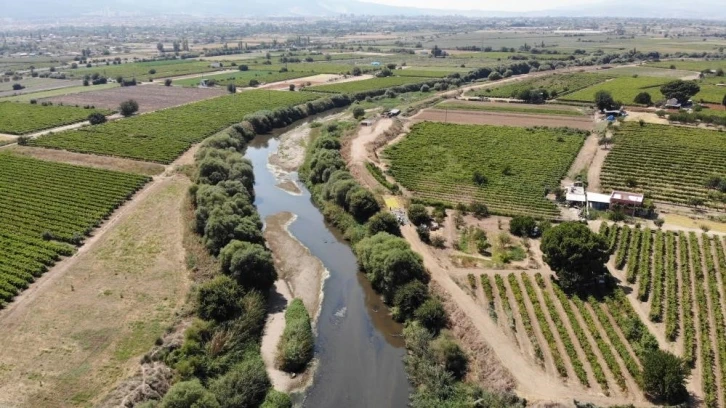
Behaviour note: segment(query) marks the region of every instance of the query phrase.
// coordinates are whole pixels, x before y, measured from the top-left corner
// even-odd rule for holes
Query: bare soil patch
[[[179,176],[161,180],[151,185],[108,222],[113,228],[101,228],[77,254],[60,262],[6,309],[0,312],[0,345],[0,404],[22,407],[60,407],[93,405],[122,379],[138,370],[138,358],[150,349],[156,340],[175,319],[175,313],[184,301],[189,285],[184,263],[182,205],[189,182],[186,178]]]
[[[567,127],[586,130],[590,130],[594,127],[591,119],[587,117],[580,118],[576,117],[556,117],[550,116],[513,113],[501,113],[478,111],[449,111],[437,109],[427,109],[422,111],[411,119],[419,121],[432,121],[463,124],[496,125],[527,127],[537,126],[560,127]]]
[[[165,167],[158,164],[108,156],[100,156],[76,153],[60,150],[15,145],[8,148],[8,150],[16,154],[27,156],[43,160],[59,162],[117,171],[148,175],[152,176],[160,174],[164,171]]]
[[[226,94],[226,90],[210,88],[205,89],[195,88],[189,88],[150,84],[108,89],[95,92],[88,92],[61,96],[43,99],[41,101],[49,101],[55,104],[62,103],[66,105],[92,105],[98,108],[116,110],[121,102],[131,99],[136,100],[139,104],[139,111],[143,113],[176,106],[220,96]]]
[[[331,74],[319,74],[305,77],[270,83],[259,87],[256,89],[288,90],[290,84],[294,84],[298,89],[303,86],[311,86],[329,84],[334,84],[357,81],[367,79],[374,78],[370,75],[350,76],[346,77],[341,75]]]
[[[272,251],[279,277],[286,282],[293,297],[302,299],[311,317],[316,321],[321,301],[321,293],[323,281],[326,271],[322,263],[318,258],[311,254],[309,250],[289,232],[288,228],[296,218],[295,214],[284,212],[265,218],[265,237]]]

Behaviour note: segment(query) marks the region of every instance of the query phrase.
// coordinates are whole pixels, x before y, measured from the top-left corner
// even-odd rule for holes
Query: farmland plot
[[[632,243],[625,240],[618,243],[618,252],[624,247],[636,255],[629,259],[624,269],[634,267],[638,272],[631,281],[637,288],[638,299],[642,302],[636,305],[646,310],[652,322],[665,324],[656,326],[664,330],[665,338],[671,342],[682,339],[682,357],[686,363],[699,369],[695,374],[701,378],[703,400],[708,408],[720,406],[719,401],[726,400],[726,317],[723,284],[726,280],[726,248],[721,237],[703,234],[699,237],[695,232],[658,232],[654,234],[648,233],[643,236],[640,250],[634,250]],[[618,226],[611,226],[604,229],[619,230]]]
[[[545,89],[553,98],[559,96],[574,92],[581,89],[603,82],[609,78],[605,76],[596,75],[584,73],[570,73],[566,74],[556,74],[539,77],[511,83],[496,87],[478,90],[474,94],[478,96],[505,98],[516,98],[522,91],[530,89]]]
[[[106,114],[111,112],[93,109],[88,109],[72,106],[47,106],[10,102],[2,102],[0,105],[0,133],[4,133],[18,135],[26,134],[45,129],[62,126],[86,120],[91,113],[98,112]]]
[[[726,173],[726,140],[721,133],[709,130],[650,124],[642,126],[634,122],[624,122],[616,131],[613,148],[606,158],[602,171],[601,178],[603,187],[607,189],[634,190],[650,194],[653,199],[683,204],[687,204],[690,198],[703,199],[706,205],[715,207],[721,204],[711,199],[710,191],[704,185],[707,178],[714,174],[724,177]]]
[[[633,104],[634,97],[642,92],[648,92],[654,101],[665,99],[660,91],[660,87],[673,79],[662,77],[619,77],[614,79],[594,85],[568,95],[561,99],[565,100],[590,103],[594,102],[595,94],[600,91],[605,91],[610,92],[616,101],[621,101],[626,104]]]
[[[67,67],[60,69],[63,72],[70,78],[82,78],[87,75],[92,75],[96,73],[102,76],[113,79],[119,76],[128,79],[135,78],[143,81],[149,78],[160,78],[207,72],[219,70],[221,68],[211,68],[209,62],[192,60],[166,60],[162,61],[137,62],[114,65],[98,64],[89,68],[82,66],[78,68],[74,69]]]
[[[60,257],[72,254],[76,245],[81,243],[84,238],[117,208],[150,180],[148,177],[43,161],[3,153],[0,157],[0,191],[4,192],[0,206],[0,307],[7,303],[34,280],[48,270]]]
[[[385,150],[385,156],[390,162],[390,174],[419,199],[443,202],[450,204],[478,201],[487,205],[491,211],[502,215],[525,214],[545,218],[553,218],[560,215],[556,205],[544,197],[546,192],[558,186],[561,179],[569,168],[584,140],[585,132],[568,129],[556,129],[542,128],[535,129],[491,126],[460,125],[424,122],[415,125],[410,133],[400,142]],[[474,180],[475,174],[479,175],[479,185]]]
[[[196,78],[192,78],[176,80],[172,83],[187,87],[194,87],[199,86],[201,79],[211,80],[215,80],[218,86],[223,89],[230,83],[240,87],[245,87],[249,86],[251,80],[256,80],[261,84],[266,83],[282,81],[299,78],[311,75],[311,73],[302,71],[290,72],[254,71],[241,71],[232,73],[212,75]]]
[[[77,152],[115,156],[162,163],[169,163],[195,143],[227,127],[242,121],[246,115],[263,110],[273,110],[284,107],[293,106],[319,98],[319,94],[298,92],[279,92],[251,91],[221,97],[121,120],[52,135],[47,135],[33,140],[29,143],[34,146],[67,150]]]
[[[390,76],[392,77],[375,78],[359,81],[309,87],[304,90],[309,91],[331,93],[338,93],[353,94],[361,92],[374,91],[380,90],[397,86],[420,83],[432,82],[433,78],[413,77],[406,77]]]

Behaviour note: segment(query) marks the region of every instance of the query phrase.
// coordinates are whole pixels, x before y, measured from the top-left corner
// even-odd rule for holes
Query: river
[[[290,232],[310,250],[312,254],[320,259],[330,274],[323,286],[324,296],[316,329],[315,357],[318,363],[312,384],[302,395],[292,395],[296,405],[313,408],[354,407],[407,407],[410,388],[402,362],[405,352],[400,325],[391,319],[387,308],[373,290],[364,275],[358,272],[356,259],[350,247],[337,230],[327,224],[322,215],[312,202],[309,191],[300,183],[301,195],[292,195],[275,186],[278,181],[268,165],[268,157],[277,150],[279,143],[275,135],[256,137],[248,146],[245,156],[253,162],[255,181],[255,203],[262,218],[285,211],[296,214],[297,218],[289,228]]]

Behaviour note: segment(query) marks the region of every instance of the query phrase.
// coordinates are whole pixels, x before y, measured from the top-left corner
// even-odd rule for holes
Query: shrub
[[[292,408],[292,403],[289,395],[275,390],[274,389],[270,389],[267,394],[266,398],[260,408]]]
[[[197,292],[197,313],[201,319],[222,322],[236,318],[241,313],[241,306],[238,302],[242,294],[241,289],[235,281],[227,276],[222,275],[202,284],[201,284]]]
[[[488,78],[490,81],[494,81],[502,79],[502,75],[498,72],[494,71],[489,74]]]
[[[308,363],[312,360],[314,351],[314,339],[311,324],[310,317],[303,303],[300,299],[294,299],[288,306],[285,315],[286,325],[281,339],[278,344],[278,348],[276,360],[276,366],[281,370],[288,372],[300,372],[304,370]]]
[[[256,407],[262,403],[271,384],[265,370],[264,364],[259,356],[254,356],[233,367],[224,375],[211,382],[210,389],[216,396],[222,408]]]
[[[352,112],[355,119],[359,119],[365,116],[365,109],[359,106],[357,106],[353,108]]]
[[[457,379],[461,379],[466,375],[468,363],[468,359],[466,355],[459,345],[455,341],[452,335],[445,330],[440,336],[432,341],[430,345],[432,354],[435,360],[441,365]]]
[[[263,245],[233,240],[221,250],[219,257],[222,272],[232,277],[244,288],[255,288],[265,292],[272,286],[277,277],[271,253]]]
[[[656,349],[646,353],[642,361],[643,365],[643,388],[645,393],[652,399],[665,402],[671,405],[679,404],[686,401],[688,397],[688,393],[685,386],[685,381],[690,371],[682,359],[668,352]]]
[[[366,227],[370,236],[375,235],[380,232],[385,232],[393,235],[400,236],[401,234],[398,221],[393,214],[386,212],[379,212],[370,218],[367,223]]]
[[[652,105],[652,99],[651,95],[647,92],[641,92],[634,97],[634,102],[638,104],[645,105],[649,106]]]
[[[119,111],[124,117],[128,117],[131,116],[139,110],[139,106],[137,102],[133,100],[130,99],[121,103],[119,106]]]
[[[510,222],[510,233],[516,236],[522,237],[531,236],[537,226],[537,224],[533,217],[525,216],[514,216]]]
[[[249,82],[249,86],[251,87],[255,87],[259,86],[260,82],[256,79],[251,79]]]
[[[172,80],[170,79],[166,79],[165,78],[164,85],[168,87],[172,85]]]
[[[159,408],[219,408],[220,405],[213,394],[205,388],[197,379],[189,381],[184,381],[177,383],[171,387],[164,397],[159,405]]]
[[[88,121],[89,121],[91,125],[96,125],[104,123],[107,121],[106,117],[102,113],[97,112],[90,114],[88,117]]]
[[[25,88],[24,86],[18,83],[16,83],[12,85],[12,89],[16,91],[21,90]]]
[[[433,247],[441,249],[445,248],[446,239],[439,235],[436,235],[431,238],[430,239],[430,243]]]
[[[152,75],[156,74],[156,70],[152,68],[152,70],[151,68],[148,72],[149,75]]]
[[[248,65],[239,65],[238,67],[239,71],[247,71],[249,69]]]
[[[429,297],[427,286],[419,280],[414,280],[404,285],[397,291],[393,301],[393,305],[395,308],[394,318],[399,321],[407,320],[413,317],[415,312]]]
[[[228,92],[233,94],[236,93],[237,89],[235,84],[233,83],[229,83],[227,86],[227,90]]]
[[[436,334],[447,325],[447,317],[443,306],[439,300],[433,298],[429,298],[415,311],[414,316],[420,323],[430,331]]]
[[[411,204],[408,209],[408,217],[411,222],[417,226],[421,225],[426,224],[430,221],[430,216],[425,206],[421,204]]]
[[[420,91],[420,92],[425,93],[429,92],[430,91],[430,87],[426,84],[425,84],[421,86]]]
[[[482,203],[478,202],[472,202],[469,206],[469,210],[475,217],[479,219],[488,217],[489,216],[489,212],[487,206]]]

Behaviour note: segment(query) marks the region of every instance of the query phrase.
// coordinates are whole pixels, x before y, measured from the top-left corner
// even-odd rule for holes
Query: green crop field
[[[691,197],[704,199],[708,205],[717,205],[709,200],[709,190],[703,185],[710,175],[726,176],[726,137],[720,132],[702,129],[650,124],[642,126],[633,122],[624,122],[617,130],[612,150],[606,158],[601,177],[603,187],[609,189],[633,190],[648,193],[653,199],[685,204]]]
[[[435,78],[441,78],[445,77],[450,74],[457,71],[438,70],[416,69],[407,69],[403,70],[394,70],[396,76],[405,77],[412,77]]]
[[[500,104],[476,102],[476,103],[451,102],[447,101],[434,106],[439,109],[468,110],[494,112],[517,113],[545,115],[582,116],[586,114],[583,110],[573,106],[559,105],[551,105],[547,104],[539,105],[524,104],[514,103],[510,104],[498,103]]]
[[[598,70],[593,72],[595,74],[613,77],[631,77],[635,75],[639,76],[654,77],[664,77],[676,79],[691,77],[698,74],[698,73],[694,71],[665,69],[649,66],[624,66],[622,67],[616,67],[609,69]]]
[[[292,106],[320,98],[317,93],[266,91],[260,90],[228,95],[134,117],[33,139],[29,143],[34,146],[67,150],[76,152],[116,156],[163,163],[169,163],[195,143],[227,127],[242,121],[246,115],[263,110],[272,110],[283,107]]]
[[[88,68],[81,64],[76,70],[67,66],[58,69],[71,78],[82,78],[86,75],[90,75],[97,73],[108,78],[114,79],[119,76],[126,78],[135,78],[141,81],[145,81],[149,78],[160,78],[215,71],[226,68],[214,68],[210,67],[210,62],[191,60],[170,60],[168,61],[159,61],[128,63],[117,65],[109,65],[101,64]],[[229,64],[223,63],[225,66]]]
[[[561,95],[573,92],[605,81],[607,77],[583,73],[575,73],[573,74],[554,74],[516,82],[505,84],[499,87],[489,88],[477,90],[474,94],[478,96],[506,98],[516,97],[521,92],[528,89],[546,89],[550,94]]]
[[[197,87],[202,79],[213,79],[217,82],[217,86],[224,87],[231,83],[239,87],[248,87],[250,80],[256,80],[261,84],[288,80],[312,75],[310,73],[302,72],[284,72],[262,71],[240,71],[232,73],[211,75],[202,77],[177,80],[173,81],[174,84],[189,87]]]
[[[726,95],[726,86],[719,86],[714,84],[700,83],[699,85],[701,89],[699,93],[695,95],[692,99],[695,101],[699,101],[712,103],[717,104],[721,104],[723,100]]]
[[[302,72],[314,74],[341,74],[350,73],[356,66],[363,72],[369,72],[378,70],[382,67],[375,67],[370,65],[353,63],[347,64],[341,62],[327,63],[318,62],[310,63],[291,63],[283,64],[274,62],[269,65],[261,64],[255,64],[254,61],[247,64],[250,71],[265,71],[278,72],[284,68],[291,72]]]
[[[420,199],[445,202],[450,204],[477,201],[486,204],[492,212],[505,215],[524,214],[544,218],[555,218],[559,216],[559,211],[554,203],[545,198],[546,191],[557,187],[583,144],[585,133],[568,129],[554,129],[542,128],[534,129],[494,126],[465,125],[424,122],[415,125],[405,139],[385,150],[385,157],[390,161],[390,172],[395,179]],[[473,181],[476,171],[487,180],[478,185]]]
[[[106,111],[69,106],[45,106],[34,104],[29,104],[10,102],[0,102],[0,133],[19,135],[26,134],[41,130],[70,124],[86,120],[91,113],[100,112],[107,114],[111,112]]]
[[[432,80],[432,78],[409,77],[390,76],[390,77],[365,79],[366,80],[355,81],[335,84],[315,86],[306,88],[306,91],[322,92],[329,93],[343,93],[352,94],[362,92],[379,90],[397,86],[419,83],[423,83]]]
[[[649,63],[646,65],[666,69],[670,69],[671,66],[675,66],[675,69],[692,71],[696,71],[700,72],[707,69],[715,70],[719,68],[726,70],[726,60],[714,60],[710,61],[700,60],[688,60],[682,61],[679,60],[675,61],[662,61]]]
[[[9,301],[63,256],[71,255],[74,250],[73,244],[80,244],[82,240],[117,208],[145,184],[150,179],[142,176],[49,162],[6,154],[0,154],[0,190],[3,198],[0,202],[0,307]]]
[[[565,100],[583,102],[594,102],[595,94],[602,90],[610,92],[616,101],[621,101],[626,104],[633,104],[634,97],[641,92],[647,92],[651,94],[653,101],[662,100],[664,97],[659,90],[662,85],[673,79],[662,77],[639,77],[635,78],[631,77],[620,77],[604,82],[595,85],[567,95],[561,99]]]
[[[119,87],[119,85],[115,83],[109,83],[105,84],[102,84],[90,86],[85,86],[81,85],[56,89],[41,91],[35,91],[28,93],[3,97],[0,97],[0,102],[10,101],[21,102],[29,102],[34,99],[37,100],[58,96],[90,92]]]

